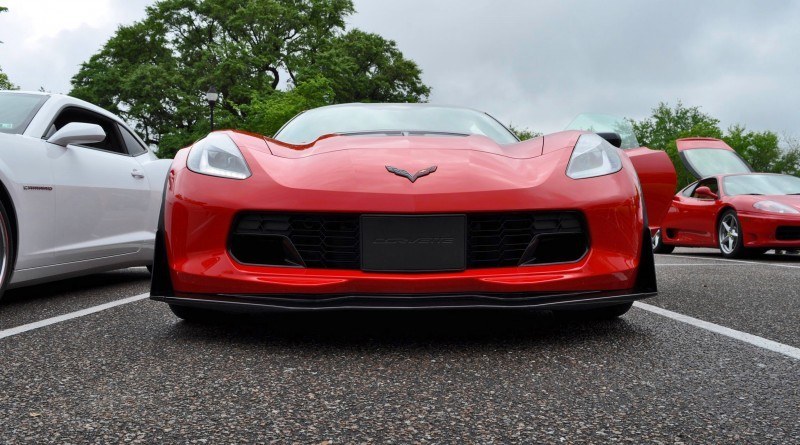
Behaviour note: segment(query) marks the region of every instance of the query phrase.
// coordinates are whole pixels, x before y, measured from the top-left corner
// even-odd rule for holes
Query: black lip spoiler
[[[467,309],[582,309],[620,304],[655,296],[655,293],[640,293],[629,291],[603,292],[593,291],[568,293],[542,294],[531,293],[527,294],[397,294],[343,295],[232,295],[180,294],[176,296],[152,296],[153,300],[164,302],[174,305],[196,307],[237,313],[246,312],[361,310],[444,310]]]

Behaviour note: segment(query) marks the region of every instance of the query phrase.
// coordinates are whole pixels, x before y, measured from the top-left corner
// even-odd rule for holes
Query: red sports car
[[[408,104],[353,104],[325,107],[302,113],[284,126],[273,138],[233,131],[217,131],[178,153],[169,174],[157,243],[151,298],[168,303],[176,315],[187,320],[208,320],[218,311],[456,308],[579,308],[599,317],[616,317],[627,311],[634,300],[656,295],[656,284],[647,215],[656,227],[668,208],[675,186],[675,170],[665,153],[637,147],[632,134],[566,131],[522,142],[490,115],[468,109]],[[597,131],[603,122],[584,122]]]
[[[700,180],[686,187],[676,195],[660,229],[653,238],[653,248],[656,253],[670,253],[676,246],[695,247],[718,247],[724,257],[735,258],[761,254],[770,249],[793,250],[800,248],[800,178],[787,175],[754,173],[744,160],[731,148],[721,140],[709,138],[689,138],[676,141],[681,159],[689,171]]]

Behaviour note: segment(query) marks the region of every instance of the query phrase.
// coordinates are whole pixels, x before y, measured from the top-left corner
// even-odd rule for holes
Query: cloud
[[[614,1],[610,2],[508,0],[503,2],[444,0],[433,2],[418,0],[399,2],[356,0],[357,13],[349,24],[396,40],[401,50],[422,65],[425,81],[434,88],[430,101],[468,105],[490,112],[502,120],[548,132],[561,129],[580,112],[605,112],[637,118],[645,117],[658,102],[683,100],[687,105],[698,105],[723,121],[723,125],[740,122],[754,128],[800,133],[800,114],[793,110],[800,101],[798,82],[800,42],[800,4],[786,2],[769,4],[718,1],[698,2],[684,0],[667,2]]]
[[[348,20],[350,25],[394,39],[401,50],[423,68],[425,82],[433,87],[432,102],[470,106],[490,112],[503,121],[545,132],[560,130],[580,112],[604,112],[637,118],[645,117],[660,100],[703,106],[703,110],[721,119],[724,126],[740,122],[753,129],[768,129],[800,136],[800,88],[796,87],[800,70],[800,2],[745,2],[684,0],[645,2],[634,0],[592,2],[573,0],[502,0],[435,0],[354,0],[358,12]],[[144,17],[144,9],[152,0],[6,0],[11,12],[0,15],[0,65],[22,88],[67,92],[77,68],[103,45],[119,24],[127,24]]]
[[[113,33],[119,24],[127,24],[144,17],[144,8],[151,0],[73,0],[66,2],[62,0],[8,0],[4,2],[10,10],[0,15],[0,38],[4,43],[0,45],[0,65],[14,83],[23,89],[37,90],[41,87],[53,92],[66,93],[70,92],[70,79],[78,71],[80,64],[97,52]]]

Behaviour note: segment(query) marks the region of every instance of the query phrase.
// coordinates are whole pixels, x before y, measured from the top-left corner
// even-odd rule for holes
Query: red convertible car
[[[194,322],[214,318],[216,311],[457,308],[549,308],[586,310],[594,317],[611,318],[625,313],[634,300],[653,296],[657,291],[648,222],[657,227],[669,206],[677,177],[666,153],[638,147],[631,133],[567,131],[520,142],[511,131],[487,114],[468,109],[408,104],[353,104],[318,108],[298,115],[271,138],[235,131],[217,131],[177,154],[169,174],[159,232],[151,298],[168,303],[177,316]],[[583,123],[595,131],[611,126],[588,119]]]
[[[677,145],[681,159],[689,171],[700,180],[686,187],[676,195],[660,229],[653,238],[653,248],[656,253],[670,253],[676,246],[695,247],[718,247],[724,257],[737,258],[761,254],[771,249],[792,250],[800,248],[800,178],[787,175],[754,173],[744,160],[731,148],[721,140],[709,138],[691,138],[678,140]]]

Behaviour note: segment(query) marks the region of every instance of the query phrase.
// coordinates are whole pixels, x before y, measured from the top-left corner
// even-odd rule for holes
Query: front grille
[[[554,212],[552,213],[512,213],[490,214],[473,214],[468,216],[468,241],[467,245],[468,267],[475,268],[507,267],[530,262],[563,262],[567,260],[543,261],[534,257],[523,259],[535,236],[540,235],[541,241],[554,235],[581,234],[583,233],[580,215],[575,212]],[[586,249],[573,259],[580,259]]]
[[[361,266],[360,214],[300,214],[246,213],[234,222],[230,245],[231,254],[239,261],[247,264],[301,266],[312,268],[359,270]],[[588,238],[583,217],[579,212],[528,212],[467,214],[467,269],[506,267],[521,265],[578,261],[588,250]]]
[[[309,268],[338,269],[360,269],[360,215],[342,214],[277,214],[259,213],[245,215],[239,218],[234,230],[231,246],[234,257],[241,260],[239,252],[234,250],[236,240],[242,236],[249,237],[260,236],[288,238],[305,266]],[[270,261],[259,261],[249,256],[249,261],[242,261],[251,264],[276,264]]]
[[[782,241],[793,241],[800,240],[800,226],[779,226],[776,231],[776,239]]]

